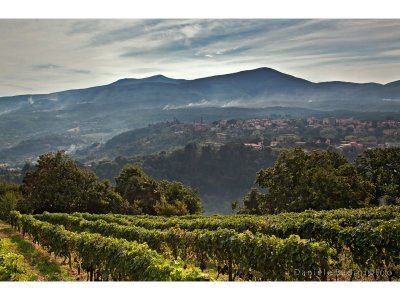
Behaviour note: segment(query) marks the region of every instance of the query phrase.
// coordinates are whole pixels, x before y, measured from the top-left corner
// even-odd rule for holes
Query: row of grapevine
[[[74,231],[99,233],[103,235],[146,243],[153,249],[164,252],[171,251],[174,256],[178,256],[186,261],[191,260],[199,266],[204,267],[206,262],[212,261],[222,268],[226,266],[231,279],[236,275],[244,279],[263,280],[326,280],[325,276],[332,264],[335,253],[333,249],[327,246],[325,242],[310,242],[293,235],[285,239],[261,234],[254,234],[248,231],[240,233],[230,229],[206,230],[197,230],[189,231],[178,228],[172,228],[163,230],[147,229],[141,227],[120,225],[115,223],[108,223],[102,220],[94,221],[88,221],[80,217],[63,214],[52,214],[47,213],[40,215],[35,215],[36,218],[56,224],[61,224]],[[295,271],[301,270],[313,271],[312,274]]]
[[[366,222],[372,224],[371,221],[391,220],[400,218],[400,206],[383,206],[381,207],[354,209],[342,209],[327,211],[313,211],[311,210],[300,213],[285,213],[277,215],[257,216],[242,215],[226,216],[220,216],[202,217],[204,216],[176,217],[138,216],[117,215],[113,214],[101,215],[96,215],[85,213],[75,213],[74,215],[84,218],[91,221],[102,220],[109,222],[117,223],[121,225],[132,225],[142,227],[149,229],[167,229],[173,227],[177,227],[188,230],[201,229],[215,230],[219,228],[233,229],[240,232],[248,230],[254,233],[258,232],[266,234],[271,234],[271,228],[279,228],[281,224],[291,224],[293,223],[306,224],[302,227],[307,227],[310,222],[319,222],[319,224],[330,223],[334,223],[341,227],[356,226]]]
[[[230,229],[240,232],[248,230],[254,233],[262,233],[268,235],[274,235],[284,238],[294,234],[298,235],[302,238],[311,240],[326,241],[331,246],[339,249],[348,244],[343,239],[343,229],[348,227],[361,228],[365,227],[372,228],[393,227],[400,219],[400,208],[395,206],[382,206],[384,207],[356,209],[354,210],[344,209],[329,211],[318,212],[312,211],[307,211],[303,213],[290,213],[266,216],[250,216],[207,218],[201,217],[188,220],[182,220],[175,218],[168,219],[153,217],[148,218],[132,216],[108,215],[74,214],[75,216],[82,217],[88,220],[103,220],[124,225],[142,227],[148,229],[164,229],[175,227],[187,230],[203,229],[214,230],[221,228]]]
[[[338,221],[334,219],[316,219],[311,217],[307,218],[282,218],[281,222],[265,223],[260,231],[269,235],[275,235],[281,238],[286,238],[294,234],[310,240],[324,241],[342,255],[350,254],[349,258],[355,266],[361,269],[392,269],[400,264],[400,220],[396,218],[388,218],[385,211],[379,209],[369,210],[364,209],[364,214],[358,213],[364,221],[355,226],[340,226]],[[194,249],[199,235],[206,233],[211,235],[225,232],[234,237],[240,234],[236,231],[220,228],[215,230],[195,229],[190,231],[177,227],[173,227],[163,230],[146,228],[130,225],[119,225],[115,223],[108,223],[102,220],[94,221],[84,221],[82,217],[96,219],[102,216],[86,214],[75,215],[59,214],[45,214],[37,217],[64,225],[78,231],[86,230],[112,236],[121,237],[147,243],[154,249],[162,251],[163,244],[167,244],[174,254],[186,259],[189,253],[195,253],[197,257],[207,256],[205,249]],[[342,215],[352,212],[347,209],[345,212],[341,210]],[[379,214],[383,215],[382,220],[378,219]],[[246,268],[251,266],[240,264]],[[250,267],[255,270],[254,266]]]
[[[202,280],[206,279],[205,275],[197,268],[184,268],[182,261],[172,261],[166,259],[155,251],[150,249],[147,245],[114,238],[104,237],[98,234],[87,233],[85,232],[79,234],[66,230],[62,225],[54,225],[47,222],[40,221],[29,215],[21,215],[20,213],[13,211],[10,216],[12,225],[21,229],[24,234],[28,233],[32,237],[33,241],[45,248],[47,248],[49,252],[68,259],[71,267],[73,260],[77,262],[78,271],[82,270],[87,272],[89,280],[129,280],[133,281],[138,280],[160,280],[165,281],[174,280]]]

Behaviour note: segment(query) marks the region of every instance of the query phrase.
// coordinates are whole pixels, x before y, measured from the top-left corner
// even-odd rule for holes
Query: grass
[[[11,242],[10,251],[24,256],[27,266],[26,266],[30,274],[30,280],[37,281],[74,281],[75,279],[68,271],[67,266],[62,265],[56,261],[51,259],[49,254],[36,248],[30,241],[24,239],[21,235],[17,233],[9,226],[3,223],[0,223],[0,238],[8,240]]]

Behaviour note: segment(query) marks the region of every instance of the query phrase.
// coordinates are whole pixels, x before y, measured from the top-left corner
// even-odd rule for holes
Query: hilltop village
[[[333,147],[343,152],[354,151],[356,152],[371,148],[377,148],[400,147],[400,121],[389,120],[381,121],[368,121],[358,120],[354,118],[323,118],[311,117],[306,119],[275,118],[237,120],[223,120],[210,123],[199,122],[195,122],[188,124],[179,123],[179,121],[161,123],[154,126],[172,126],[174,129],[174,134],[178,136],[184,134],[187,130],[204,131],[209,131],[210,133],[204,144],[219,146],[228,142],[239,140],[243,140],[244,146],[256,149],[261,149],[265,147],[279,148],[294,147],[299,147],[308,149],[315,148],[323,148]]]

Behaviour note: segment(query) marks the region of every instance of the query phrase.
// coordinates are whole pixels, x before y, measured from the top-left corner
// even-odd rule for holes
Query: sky
[[[159,74],[174,78],[192,79],[264,67],[270,68],[315,82],[328,81],[374,82],[385,83],[400,80],[400,20],[380,19],[184,19],[98,19],[84,20],[64,19],[52,20],[18,19],[0,19],[0,96],[54,92],[63,90],[107,84],[122,78],[141,78]]]

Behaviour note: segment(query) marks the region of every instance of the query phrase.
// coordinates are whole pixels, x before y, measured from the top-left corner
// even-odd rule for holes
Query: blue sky
[[[98,20],[4,20],[0,21],[0,96],[33,93],[41,93],[106,84],[126,77],[139,78],[162,73],[169,77],[190,79],[262,67],[270,67],[315,82],[337,80],[345,81],[386,83],[400,79],[400,20],[348,20],[332,19],[328,20],[276,19],[208,19],[176,20],[170,19]]]

